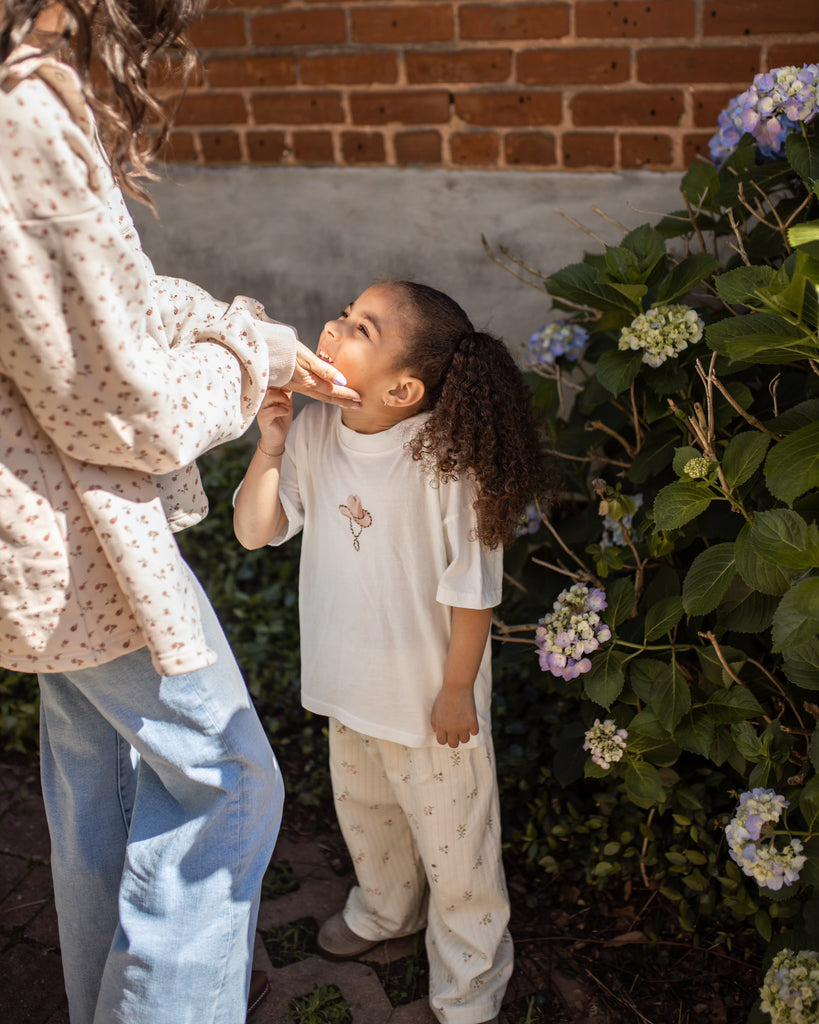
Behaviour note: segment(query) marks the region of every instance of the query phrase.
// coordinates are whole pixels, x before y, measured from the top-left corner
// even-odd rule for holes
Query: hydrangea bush
[[[565,787],[585,775],[602,807],[626,802],[643,814],[643,844],[635,850],[644,882],[677,903],[681,925],[692,931],[704,914],[722,914],[726,936],[747,921],[769,945],[767,963],[786,945],[796,953],[769,978],[751,1020],[801,1021],[787,971],[819,945],[819,444],[819,144],[814,122],[819,94],[819,67],[812,65],[763,74],[723,112],[711,149],[715,162],[696,161],[681,180],[682,209],[625,233],[619,243],[548,275],[531,274],[552,299],[549,324],[561,324],[558,347],[545,327],[532,337],[541,354],[530,378],[562,476],[562,492],[536,534],[527,534],[508,556],[508,569],[520,585],[507,600],[497,634],[523,658],[521,644],[533,643],[537,669],[529,694],[533,720],[544,720],[555,703],[553,753],[542,771]],[[651,854],[661,822],[687,828],[688,845],[678,853]],[[525,837],[547,868],[554,863],[555,837],[530,830]],[[611,858],[604,874],[626,869],[625,861]],[[566,345],[569,324],[584,341]]]

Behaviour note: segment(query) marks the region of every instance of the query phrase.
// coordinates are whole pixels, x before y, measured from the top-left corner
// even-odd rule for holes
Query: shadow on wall
[[[173,165],[151,189],[161,220],[136,202],[131,208],[146,250],[159,273],[188,278],[224,300],[243,293],[263,301],[271,317],[296,325],[303,340],[312,347],[324,322],[377,278],[396,277],[420,280],[451,294],[465,309],[477,327],[504,337],[511,346],[525,341],[547,318],[551,300],[546,294],[518,280],[488,258],[481,241],[482,234],[495,252],[501,245],[544,274],[581,259],[585,251],[601,251],[601,245],[563,217],[569,215],[611,245],[622,232],[593,211],[593,206],[629,229],[679,207],[679,173],[632,172],[583,174],[316,168],[249,168],[199,169]]]

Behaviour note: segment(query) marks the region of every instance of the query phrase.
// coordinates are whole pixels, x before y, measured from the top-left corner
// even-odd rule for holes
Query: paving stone
[[[5,928],[24,927],[45,909],[49,903],[53,904],[50,868],[44,865],[33,865],[14,889],[0,903],[0,920]]]
[[[0,853],[13,854],[38,860],[42,862],[48,862],[50,855],[50,840],[42,797],[39,792],[31,792],[24,798],[15,799],[0,821]]]
[[[45,951],[20,943],[8,947],[0,958],[0,975],[5,981],[0,987],[0,1020],[7,1024],[46,1024],[65,1001],[60,956],[55,953]]]
[[[19,857],[13,857],[8,855],[0,854],[0,907],[10,892],[16,888],[30,869],[26,861]],[[5,923],[1,909],[0,912],[0,928],[4,927]]]

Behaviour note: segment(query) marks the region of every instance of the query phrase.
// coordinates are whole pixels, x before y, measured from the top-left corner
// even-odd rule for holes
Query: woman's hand
[[[299,340],[296,347],[296,364],[293,376],[288,386],[291,390],[322,401],[339,405],[345,408],[358,408],[360,404],[360,395],[355,391],[345,386],[346,382],[341,374],[332,365],[321,360],[305,345]]]
[[[257,413],[257,422],[261,435],[261,442],[264,448],[270,451],[275,451],[283,447],[292,421],[293,413],[292,393],[289,389],[281,388],[269,388]]]
[[[430,717],[432,727],[436,734],[436,738],[439,744],[455,748],[461,743],[467,743],[472,735],[478,735],[479,727],[472,688],[450,688],[443,686],[433,705]]]

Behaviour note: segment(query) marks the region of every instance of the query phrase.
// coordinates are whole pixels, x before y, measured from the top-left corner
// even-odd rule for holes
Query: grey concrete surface
[[[680,207],[679,173],[633,172],[585,174],[463,171],[313,168],[200,168],[169,166],[164,179],[150,186],[161,220],[136,203],[132,208],[145,247],[159,272],[191,279],[222,299],[243,293],[263,301],[272,317],[295,325],[306,343],[313,345],[324,322],[379,277],[405,277],[423,281],[446,291],[461,303],[477,327],[503,336],[509,343],[523,342],[547,317],[551,302],[545,293],[519,281],[490,259],[481,243],[482,234],[495,252],[502,246],[540,272],[549,273],[591,251],[601,251],[601,245],[560,215],[572,217],[611,244],[623,233],[592,210],[594,206],[629,229]]]

